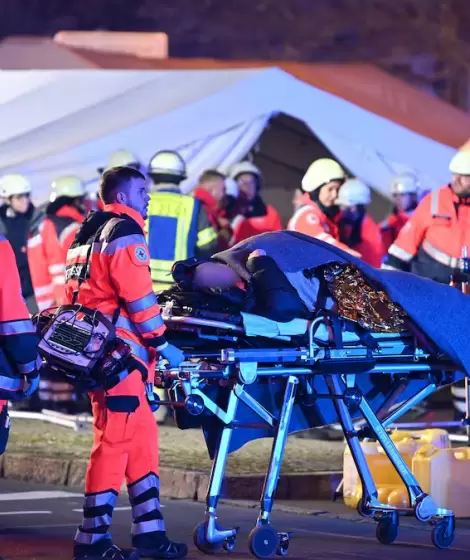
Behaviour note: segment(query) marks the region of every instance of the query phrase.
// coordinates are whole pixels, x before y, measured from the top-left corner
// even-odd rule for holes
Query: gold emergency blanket
[[[384,291],[373,288],[363,277],[360,271],[352,264],[332,263],[323,269],[323,274],[330,292],[336,302],[338,315],[356,322],[363,327],[374,332],[391,333],[398,333],[406,330],[407,314],[401,307],[390,300]]]

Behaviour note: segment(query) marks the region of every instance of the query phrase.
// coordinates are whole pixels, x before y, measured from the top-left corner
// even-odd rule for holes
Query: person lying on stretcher
[[[405,323],[410,323],[464,370],[470,373],[470,346],[468,342],[468,318],[470,314],[470,298],[454,288],[404,272],[377,269],[333,246],[311,237],[291,231],[279,231],[258,235],[243,241],[228,250],[216,254],[207,262],[192,260],[176,263],[173,272],[177,291],[189,293],[190,307],[197,308],[198,291],[209,292],[239,304],[237,310],[260,315],[279,322],[288,322],[295,318],[309,318],[319,310],[328,309],[332,303],[340,308],[338,314],[356,320],[367,329],[379,332],[402,332]],[[160,295],[162,302],[171,299],[172,293],[167,292]]]
[[[400,332],[403,328],[406,316],[402,309],[392,304],[383,292],[376,290],[366,283],[359,272],[354,266],[333,264],[313,270],[305,270],[304,275],[310,286],[315,305],[309,309],[295,289],[273,259],[262,249],[257,249],[248,255],[246,262],[246,269],[250,274],[250,279],[246,280],[230,266],[214,258],[210,260],[202,261],[191,259],[176,264],[174,271],[175,279],[184,277],[182,284],[192,292],[203,292],[233,303],[240,305],[240,310],[262,316],[277,322],[285,323],[297,319],[305,319],[312,318],[318,309],[330,311],[358,322],[364,326],[369,326],[379,331]]]

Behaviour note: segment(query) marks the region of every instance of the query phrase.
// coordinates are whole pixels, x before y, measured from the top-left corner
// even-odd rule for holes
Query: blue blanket
[[[300,233],[282,231],[258,235],[241,242],[231,249],[217,254],[216,258],[224,261],[244,277],[248,279],[245,264],[250,253],[257,249],[262,249],[273,259],[299,292],[304,288],[303,270],[320,266],[333,262],[348,262],[357,266],[368,280],[385,291],[392,301],[400,305],[428,338],[459,367],[470,375],[470,296],[465,295],[455,288],[445,285],[404,272],[376,269],[336,247]]]

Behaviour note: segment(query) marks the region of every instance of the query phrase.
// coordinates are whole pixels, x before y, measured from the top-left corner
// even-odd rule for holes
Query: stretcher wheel
[[[398,535],[399,526],[398,521],[398,512],[392,512],[392,513],[383,515],[378,521],[376,528],[376,537],[378,541],[382,544],[386,545],[390,545],[397,539]]]
[[[419,499],[416,503],[414,507],[414,514],[417,520],[421,522],[428,522],[434,515],[428,511],[426,507],[426,502],[428,498],[429,501],[429,496],[424,496],[423,498]]]
[[[205,407],[204,400],[198,395],[189,395],[185,400],[185,406],[188,413],[193,416],[197,416],[201,415],[204,411]]]
[[[202,522],[197,525],[193,533],[193,541],[197,549],[205,554],[214,554],[220,551],[224,545],[224,542],[216,543],[209,543],[206,539],[206,522]]]
[[[447,519],[436,524],[433,529],[431,535],[431,539],[434,546],[439,549],[447,549],[453,544],[454,540],[454,536],[455,522],[453,517]]]
[[[224,542],[223,546],[224,550],[228,552],[232,552],[235,548],[236,544],[236,536],[232,536],[232,537],[227,538]]]
[[[369,507],[363,497],[361,497],[357,504],[357,511],[360,516],[365,518],[369,518],[373,517],[374,513],[373,512]]]
[[[249,549],[252,555],[258,558],[262,559],[271,557],[276,554],[279,548],[279,538],[275,529],[267,524],[265,525],[257,526],[250,532],[248,540],[249,542]]]

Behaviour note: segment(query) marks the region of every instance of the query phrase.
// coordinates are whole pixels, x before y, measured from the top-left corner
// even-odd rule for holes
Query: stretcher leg
[[[341,399],[335,398],[333,401],[337,411],[341,426],[342,426],[346,441],[360,478],[363,490],[363,496],[359,504],[370,502],[372,500],[377,500],[378,492],[360,443],[358,432],[355,430],[351,415],[345,402]],[[343,395],[342,385],[339,376],[330,375],[325,378],[330,393],[334,398]],[[359,513],[364,514],[367,512],[363,511],[360,504],[358,507]]]
[[[396,538],[398,534],[398,513],[413,513],[419,521],[432,523],[434,527],[432,534],[432,543],[439,548],[448,548],[452,544],[454,537],[455,521],[453,511],[438,508],[431,497],[424,493],[380,421],[362,395],[356,393],[357,399],[344,402],[345,392],[339,376],[329,375],[326,382],[332,394],[336,399],[343,394],[343,400],[335,400],[338,413],[344,428],[346,437],[363,486],[363,496],[358,505],[358,512],[362,515],[368,517],[374,517],[378,522],[376,534],[379,541],[384,544],[391,544]],[[348,406],[358,408],[384,450],[389,459],[406,486],[410,498],[411,508],[405,509],[379,503],[376,487],[374,483],[362,449],[352,423],[351,417],[348,410]],[[346,385],[350,388],[350,378],[354,376],[346,376]]]
[[[385,418],[406,387],[406,382],[402,381],[380,407],[376,413],[378,418],[381,419]],[[359,430],[358,437],[361,439],[365,437],[371,437],[365,424],[367,424],[364,420],[356,424],[356,429]],[[335,501],[342,495],[344,484],[344,478],[342,478],[337,487],[334,494],[333,501]],[[400,405],[395,411],[400,411],[403,409]],[[409,409],[407,409],[400,412],[400,416],[403,414]]]
[[[223,429],[221,435],[220,440],[212,466],[206,500],[206,506],[205,521],[199,524],[194,531],[194,543],[199,550],[205,553],[214,553],[223,548],[228,551],[234,550],[235,545],[236,535],[239,529],[238,527],[226,530],[222,529],[217,522],[217,515],[216,510],[222,487],[223,479],[230,447],[230,443],[233,431],[232,423],[235,418],[239,400],[233,389],[230,394],[229,401],[227,407],[227,419],[231,421]]]
[[[275,433],[267,475],[266,475],[261,498],[260,511],[255,528],[251,532],[249,536],[249,545],[251,553],[258,558],[266,558],[276,554],[283,556],[287,553],[291,534],[283,532],[278,532],[268,523],[272,509],[274,496],[278,482],[294,404],[297,388],[299,381],[297,377],[289,376],[286,385],[283,402]]]

